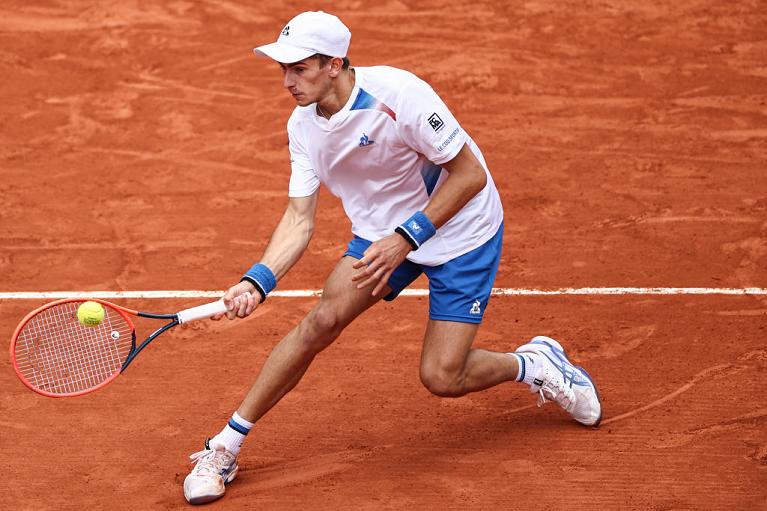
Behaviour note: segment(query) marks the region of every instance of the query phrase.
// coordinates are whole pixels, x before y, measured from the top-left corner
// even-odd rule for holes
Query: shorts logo
[[[369,146],[375,143],[375,141],[374,140],[370,140],[368,136],[363,132],[362,136],[359,140],[359,147],[362,147]]]
[[[469,312],[469,313],[473,315],[477,315],[481,314],[480,302],[479,300],[475,300]]]
[[[444,123],[435,111],[428,119],[428,122],[435,132],[439,132],[443,127]]]
[[[289,25],[286,25],[282,31],[283,32],[281,32],[283,36],[289,36],[289,32],[290,28]]]

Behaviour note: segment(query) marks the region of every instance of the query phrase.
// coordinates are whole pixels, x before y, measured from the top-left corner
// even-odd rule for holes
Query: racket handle
[[[211,303],[210,303],[183,310],[177,313],[179,325],[191,321],[208,318],[219,313],[225,313],[227,309],[222,299]]]

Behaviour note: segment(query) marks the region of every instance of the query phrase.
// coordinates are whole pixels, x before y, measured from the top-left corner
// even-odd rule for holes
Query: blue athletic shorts
[[[503,232],[503,223],[496,234],[481,246],[463,255],[437,266],[420,265],[406,260],[393,272],[387,283],[392,290],[383,300],[392,301],[404,289],[423,273],[428,277],[430,297],[429,302],[429,319],[470,323],[480,323],[486,309],[500,260]],[[344,255],[360,259],[372,242],[356,236],[349,243]]]

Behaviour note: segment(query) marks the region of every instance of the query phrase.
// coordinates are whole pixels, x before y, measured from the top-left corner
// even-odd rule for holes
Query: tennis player
[[[480,150],[433,89],[413,74],[393,67],[351,67],[346,57],[352,34],[337,17],[323,12],[302,12],[283,27],[277,41],[253,50],[278,62],[284,75],[283,85],[298,103],[287,124],[291,167],[288,205],[262,257],[224,296],[229,319],[246,317],[254,311],[301,256],[311,239],[320,183],[341,199],[352,226],[353,239],[326,281],[321,299],[302,321],[275,346],[248,394],[219,434],[205,442],[205,449],[190,456],[196,464],[184,482],[185,498],[192,503],[204,503],[221,497],[238,472],[237,457],[244,439],[255,423],[298,383],[316,355],[332,343],[355,318],[382,299],[391,301],[423,272],[429,279],[429,312],[420,365],[420,381],[436,396],[457,397],[510,381],[519,381],[539,396],[539,406],[551,399],[583,425],[597,426],[601,418],[601,405],[594,383],[583,369],[570,363],[558,341],[539,336],[508,354],[471,347],[485,312],[500,259],[503,230],[503,212],[498,192]]]

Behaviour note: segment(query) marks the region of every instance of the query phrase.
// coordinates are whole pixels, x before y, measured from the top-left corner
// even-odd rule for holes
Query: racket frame
[[[59,398],[64,397],[73,397],[89,393],[100,389],[112,382],[123,372],[138,354],[152,341],[162,333],[179,324],[178,314],[155,314],[142,312],[124,307],[104,300],[92,298],[88,299],[71,299],[67,298],[54,301],[46,304],[28,313],[21,321],[14,331],[9,348],[12,363],[15,373],[25,386],[37,393],[49,397]],[[29,321],[43,311],[67,303],[80,302],[93,301],[113,309],[126,321],[131,331],[131,349],[120,369],[103,381],[93,387],[68,393],[55,393],[43,390],[33,385],[19,370],[16,358],[16,346],[19,335]],[[168,319],[171,321],[151,333],[140,345],[136,346],[136,337],[135,326],[130,316],[135,316],[153,319]]]

